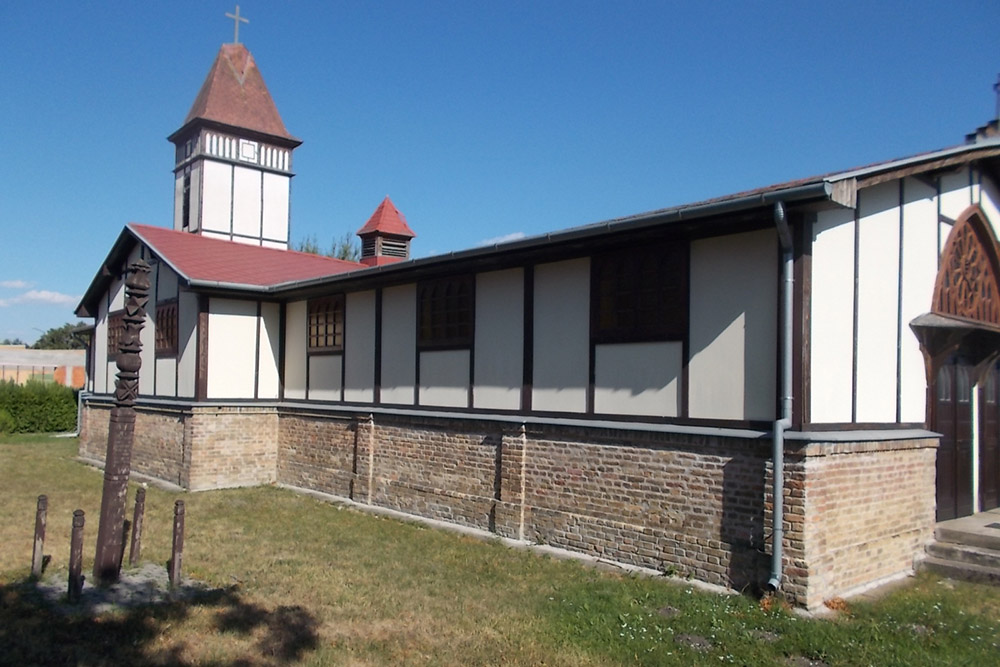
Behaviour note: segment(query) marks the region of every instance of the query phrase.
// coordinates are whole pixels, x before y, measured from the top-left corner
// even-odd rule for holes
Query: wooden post
[[[73,514],[69,568],[69,582],[68,597],[71,604],[79,601],[82,591],[84,580],[82,573],[83,532],[85,521],[85,514],[83,510],[77,509]]]
[[[31,573],[32,577],[38,578],[41,576],[45,560],[43,555],[47,515],[47,495],[39,495],[37,501],[34,540]]]
[[[132,567],[136,566],[140,557],[145,497],[146,492],[145,488],[139,487],[136,492],[136,497],[133,517],[132,530],[128,563]]]
[[[176,586],[180,584],[182,567],[184,532],[184,502],[180,500],[175,501],[173,531],[172,554],[169,570],[169,579],[171,586]]]

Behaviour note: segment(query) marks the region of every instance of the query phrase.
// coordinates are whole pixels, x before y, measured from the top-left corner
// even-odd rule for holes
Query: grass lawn
[[[81,664],[248,665],[283,664],[379,665],[394,664],[469,665],[523,664],[534,665],[698,664],[783,665],[986,665],[1000,662],[1000,588],[974,586],[923,576],[875,603],[854,602],[834,620],[806,619],[779,607],[766,610],[752,597],[709,595],[671,581],[611,574],[470,538],[374,516],[270,487],[183,494],[148,489],[142,560],[162,564],[169,558],[173,501],[182,495],[186,504],[185,573],[217,590],[192,602],[88,616],[60,613],[37,599],[28,581],[36,496],[49,495],[47,551],[53,557],[48,570],[66,581],[71,511],[84,508],[87,518],[83,572],[91,574],[103,475],[74,461],[76,440],[34,436],[0,439],[0,664]]]

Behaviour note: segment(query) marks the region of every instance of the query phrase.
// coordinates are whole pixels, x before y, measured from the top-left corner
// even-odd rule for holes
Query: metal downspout
[[[773,428],[773,449],[772,453],[773,469],[772,552],[771,575],[766,585],[768,590],[775,591],[780,588],[783,568],[783,473],[784,433],[791,425],[792,401],[792,344],[793,320],[792,316],[794,275],[793,270],[794,261],[792,239],[783,202],[777,201],[774,207],[774,219],[782,249],[781,314],[780,357],[780,418],[775,420]]]

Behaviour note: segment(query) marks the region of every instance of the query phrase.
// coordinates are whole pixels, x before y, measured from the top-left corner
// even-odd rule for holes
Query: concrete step
[[[986,583],[994,585],[1000,585],[1000,567],[992,567],[970,563],[965,563],[941,559],[931,556],[922,561],[921,568],[947,577],[980,583]]]
[[[935,537],[938,542],[943,542],[967,545],[1000,551],[1000,529],[980,527],[968,528],[954,524],[959,522],[950,522],[936,526]]]
[[[959,563],[967,563],[1000,569],[1000,550],[949,542],[942,542],[938,541],[928,545],[927,550],[928,555],[937,559],[953,561]]]

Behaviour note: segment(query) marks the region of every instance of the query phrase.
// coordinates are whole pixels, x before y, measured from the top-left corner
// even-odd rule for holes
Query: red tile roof
[[[386,196],[366,223],[356,234],[360,236],[364,234],[379,232],[383,234],[412,238],[416,235],[407,224],[404,217],[387,196]]]
[[[185,120],[184,126],[196,119],[210,120],[275,136],[295,140],[287,131],[252,56],[242,43],[223,44]]]
[[[130,223],[127,228],[158,256],[189,281],[202,282],[214,282],[253,286],[269,286],[289,282],[329,276],[366,268],[358,263],[307,253],[250,245],[147,225]]]

